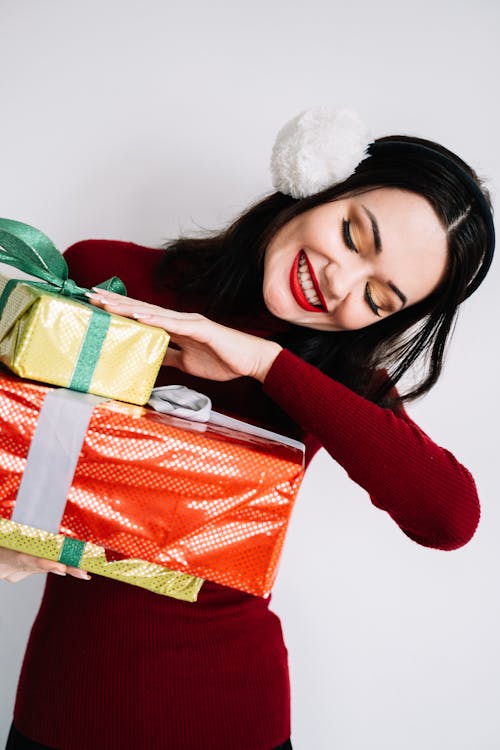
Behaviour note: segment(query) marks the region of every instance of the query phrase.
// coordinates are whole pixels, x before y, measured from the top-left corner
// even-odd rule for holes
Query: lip
[[[316,277],[307,257],[306,251],[300,250],[294,260],[290,274],[290,285],[293,296],[299,306],[308,311],[319,313],[327,312],[327,306],[318,284]],[[298,273],[299,263],[303,251],[304,255],[315,291],[320,301],[322,307],[318,307],[311,304],[306,298],[298,281]]]

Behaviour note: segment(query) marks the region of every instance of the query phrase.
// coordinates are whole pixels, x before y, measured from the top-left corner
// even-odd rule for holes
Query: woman
[[[96,306],[166,328],[172,340],[158,384],[181,382],[210,395],[216,409],[290,435],[303,437],[308,462],[322,445],[414,541],[449,551],[468,542],[479,520],[479,504],[473,479],[448,451],[436,445],[404,412],[403,401],[423,394],[438,380],[444,351],[459,303],[477,289],[492,260],[494,234],[489,203],[473,171],[453,154],[432,142],[395,136],[374,142],[351,175],[318,177],[311,165],[310,143],[323,147],[322,129],[338,127],[322,110],[295,120],[278,142],[273,156],[275,193],[253,206],[226,230],[207,238],[182,239],[170,244],[166,252],[121,242],[91,240],[75,244],[66,254],[72,278],[86,286],[117,273],[128,287],[130,299],[96,290],[89,298]],[[290,703],[287,655],[278,618],[269,609],[269,601],[205,581],[196,604],[183,603],[96,576],[88,583],[51,575],[31,635],[20,680],[9,750],[20,748],[191,750],[267,750],[290,747]],[[37,569],[76,573],[62,566],[3,551],[4,577],[13,581]],[[394,389],[401,377],[425,358],[418,380],[402,395]]]

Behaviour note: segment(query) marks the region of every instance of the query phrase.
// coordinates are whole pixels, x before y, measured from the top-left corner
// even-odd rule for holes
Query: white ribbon
[[[201,422],[206,422],[210,419],[212,403],[209,397],[183,385],[170,385],[153,388],[151,396],[147,404],[157,411],[179,417]]]
[[[211,410],[211,401],[208,396],[182,385],[168,385],[154,388],[148,404],[157,411],[193,421],[202,422],[233,430],[270,441],[277,442],[293,447],[303,452],[304,447],[303,443],[288,437],[223,414]]]
[[[28,454],[26,467],[19,487],[11,520],[20,523],[58,534],[64,510],[90,419],[96,405],[107,399],[63,388],[59,388],[48,392],[42,405]],[[269,441],[287,445],[304,452],[304,444],[290,438],[213,411],[209,397],[182,385],[171,385],[154,388],[148,405],[157,411],[192,421],[208,423],[206,429],[212,424],[217,429],[236,431],[247,435],[250,442]]]

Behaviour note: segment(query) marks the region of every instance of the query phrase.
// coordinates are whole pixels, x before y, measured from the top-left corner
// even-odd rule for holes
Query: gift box
[[[67,278],[68,270],[64,259],[47,237],[31,226],[0,218],[0,361],[21,377],[137,404],[147,403],[170,338],[165,331],[122,316],[113,315],[90,304],[85,295],[86,291]],[[127,293],[122,282],[115,277],[97,286],[121,293]]]
[[[0,517],[0,546],[5,548],[56,561],[63,561],[70,565],[76,561],[76,566],[93,573],[144,588],[155,593],[172,597],[189,602],[195,602],[203,583],[202,579],[142,560],[132,559],[108,560],[105,548],[89,543],[82,545],[61,534],[55,534],[11,521]]]
[[[0,373],[0,518],[63,536],[74,542],[72,564],[78,564],[78,553],[88,542],[126,556],[265,597],[272,588],[292,508],[303,475],[304,445],[231,419],[225,424],[192,422],[144,408],[63,389],[53,389]]]

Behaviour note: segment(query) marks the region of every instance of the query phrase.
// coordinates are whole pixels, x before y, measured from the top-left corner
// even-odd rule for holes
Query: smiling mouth
[[[326,303],[320,289],[316,277],[305,252],[302,249],[297,255],[293,264],[290,275],[290,284],[292,293],[296,301],[303,309],[316,312],[326,312],[327,308]]]

